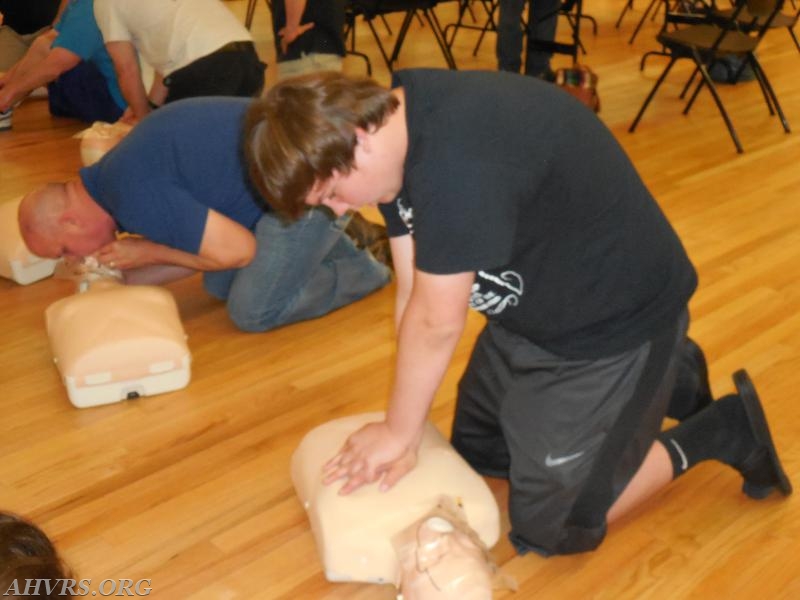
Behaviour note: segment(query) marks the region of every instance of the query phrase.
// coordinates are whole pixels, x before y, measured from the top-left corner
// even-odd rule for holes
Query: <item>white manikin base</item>
[[[64,298],[50,305],[45,313],[47,329],[55,363],[65,384],[70,401],[77,407],[83,408],[111,403],[127,399],[177,390],[186,386],[190,378],[190,354],[174,298],[166,289],[150,286],[126,286],[114,281],[103,280],[92,283],[88,291]]]

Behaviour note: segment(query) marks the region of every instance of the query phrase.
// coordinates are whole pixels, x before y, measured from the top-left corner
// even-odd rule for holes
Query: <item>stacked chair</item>
[[[743,152],[743,148],[735,129],[709,74],[710,67],[724,57],[733,55],[741,60],[739,71],[733,75],[732,81],[737,81],[746,65],[752,67],[771,116],[777,114],[785,132],[790,133],[790,128],[774,91],[755,54],[755,50],[783,7],[783,0],[738,0],[731,11],[719,11],[711,7],[690,12],[673,12],[665,1],[665,21],[657,39],[664,49],[659,53],[669,57],[668,62],[629,128],[631,132],[635,130],[645,111],[676,62],[682,59],[692,60],[696,67],[679,97],[683,98],[694,84],[693,90],[683,112],[687,115],[703,87],[708,88],[731,136],[738,153]],[[746,9],[749,21],[743,16]]]

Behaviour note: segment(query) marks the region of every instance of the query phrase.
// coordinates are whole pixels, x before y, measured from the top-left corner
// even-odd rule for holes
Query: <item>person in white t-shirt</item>
[[[157,106],[183,98],[199,96],[258,96],[263,88],[265,66],[259,59],[249,32],[220,0],[139,0],[135,3],[124,0],[95,0],[95,16],[116,69],[121,88],[129,107],[121,119],[127,122],[137,122]],[[155,76],[149,93],[145,91],[138,60],[139,56],[154,68]]]

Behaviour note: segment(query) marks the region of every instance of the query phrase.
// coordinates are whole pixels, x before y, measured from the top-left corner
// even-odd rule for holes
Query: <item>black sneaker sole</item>
[[[772,482],[768,484],[756,483],[748,480],[746,474],[742,490],[745,494],[754,499],[765,499],[776,487],[783,495],[787,496],[792,493],[792,485],[782,466],[775,447],[761,403],[755,388],[749,376],[745,370],[739,370],[733,374],[733,380],[738,393],[743,403],[751,430],[757,443],[765,454],[772,471],[771,476]]]

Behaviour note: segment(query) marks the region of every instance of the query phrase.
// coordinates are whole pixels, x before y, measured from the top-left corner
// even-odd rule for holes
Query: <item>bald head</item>
[[[86,256],[95,252],[104,245],[113,241],[116,226],[113,220],[88,194],[80,181],[66,183],[50,183],[34,190],[25,196],[20,203],[18,214],[20,232],[27,247],[35,255],[48,258],[58,258],[65,255]]]

